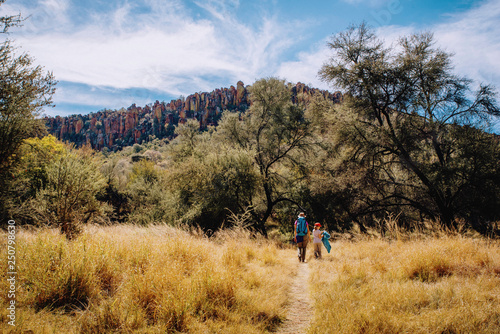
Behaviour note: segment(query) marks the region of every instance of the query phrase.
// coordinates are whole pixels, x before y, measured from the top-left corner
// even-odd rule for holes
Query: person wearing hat
[[[295,228],[295,235],[294,240],[297,244],[298,250],[298,258],[300,262],[305,262],[306,252],[308,242],[310,238],[310,233],[307,221],[306,220],[305,213],[301,212],[298,217],[294,224]]]
[[[313,246],[314,254],[316,259],[322,259],[321,250],[323,233],[325,232],[321,231],[320,232],[321,225],[320,223],[316,223],[314,224],[313,237]]]

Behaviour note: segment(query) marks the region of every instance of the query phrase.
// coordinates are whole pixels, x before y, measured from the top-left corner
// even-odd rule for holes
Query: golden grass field
[[[312,259],[310,247],[307,264],[299,264],[295,250],[276,241],[255,237],[245,230],[228,230],[211,238],[164,226],[141,227],[131,226],[89,227],[75,241],[68,241],[55,230],[21,231],[17,234],[17,263],[18,267],[16,325],[14,329],[7,325],[6,293],[1,296],[0,329],[6,333],[267,333],[277,330],[286,317],[287,307],[293,297],[288,294],[299,265],[308,265],[311,273],[309,281],[314,313],[308,333],[500,333],[500,246],[498,242],[476,237],[452,236],[417,238],[404,241],[389,241],[378,238],[332,242],[332,252],[319,261]],[[7,291],[6,272],[6,251],[0,254],[2,276],[0,290]],[[5,250],[6,236],[3,232],[1,244]]]
[[[315,318],[310,333],[496,333],[500,333],[500,245],[483,239],[476,239],[454,236],[419,240],[390,242],[379,240],[367,240],[354,243],[346,242],[334,243],[331,253],[323,262],[313,262],[311,279],[315,309]]]
[[[246,232],[228,231],[210,239],[167,227],[142,227],[117,226],[88,229],[74,241],[69,242],[53,229],[36,233],[20,232],[17,236],[18,289],[15,334],[31,330],[35,333],[172,333],[176,332],[203,333],[264,333],[274,329],[284,317],[288,283],[296,269],[290,262],[289,250],[279,249],[274,243],[260,238],[251,240]],[[6,295],[2,293],[2,307],[0,314],[3,331],[7,332],[12,329],[7,324]],[[0,291],[7,291],[7,282],[3,276],[0,285]],[[4,276],[6,260],[2,253],[1,263]]]

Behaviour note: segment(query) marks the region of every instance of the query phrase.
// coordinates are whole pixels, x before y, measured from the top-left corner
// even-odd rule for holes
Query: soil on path
[[[294,279],[290,292],[290,298],[291,300],[287,310],[287,318],[283,324],[276,333],[281,334],[305,334],[313,315],[312,304],[309,295],[308,282],[310,271],[308,263],[297,263],[298,267],[296,276]]]

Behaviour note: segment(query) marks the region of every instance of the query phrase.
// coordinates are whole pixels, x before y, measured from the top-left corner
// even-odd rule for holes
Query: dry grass
[[[16,332],[21,333],[31,330],[35,333],[169,333],[180,332],[203,333],[265,333],[277,327],[283,321],[288,288],[293,274],[291,250],[282,250],[270,241],[249,238],[249,233],[244,231],[227,231],[210,240],[198,235],[166,227],[148,227],[115,226],[88,229],[77,240],[69,242],[56,231],[20,232],[17,236],[18,289],[17,294]],[[11,330],[7,324],[6,296],[2,294],[0,316],[2,330]],[[1,254],[0,270],[5,276],[5,254]],[[1,276],[0,291],[6,291],[6,278]]]
[[[311,280],[315,305],[315,318],[310,333],[499,333],[500,326],[500,244],[485,240],[455,236],[447,237],[391,242],[378,239],[355,242],[335,242],[331,252],[323,261],[313,261]]]
[[[247,230],[226,230],[209,239],[194,231],[188,232],[163,226],[150,227],[115,226],[88,229],[78,239],[70,242],[53,229],[35,232],[19,231],[17,238],[18,291],[15,333],[112,333],[265,333],[274,331],[285,318],[286,307],[290,300],[288,293],[298,265],[295,250],[284,248],[283,244],[253,237]],[[413,237],[398,232],[394,241],[356,237],[357,242],[339,241],[333,243],[332,252],[321,261],[310,261],[312,291],[315,313],[309,333],[498,333],[500,326],[500,243],[484,239],[451,235]],[[0,296],[0,331],[9,332],[12,328],[7,325],[6,294]],[[3,276],[6,272],[5,251],[0,256],[0,269]],[[0,291],[7,291],[7,280],[0,276]],[[5,250],[6,235],[2,235],[0,247]]]

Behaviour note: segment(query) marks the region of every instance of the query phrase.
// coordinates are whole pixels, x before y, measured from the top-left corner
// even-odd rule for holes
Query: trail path
[[[276,333],[281,334],[305,334],[313,315],[312,304],[309,295],[308,282],[310,271],[308,263],[297,263],[298,267],[298,271],[296,276],[294,279],[290,292],[290,298],[292,299],[287,311],[287,319]]]

